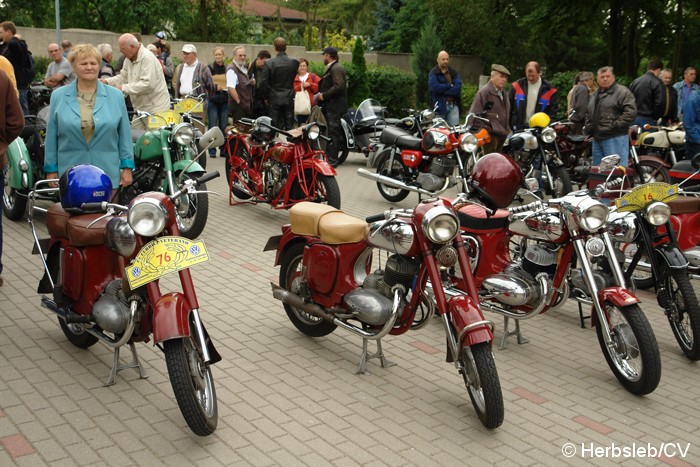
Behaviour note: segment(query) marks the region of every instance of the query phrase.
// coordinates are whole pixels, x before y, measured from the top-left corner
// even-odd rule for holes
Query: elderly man
[[[208,97],[215,88],[209,67],[199,61],[197,57],[197,48],[192,44],[184,44],[182,50],[182,62],[175,70],[173,81],[173,85],[175,98],[206,93]]]
[[[541,78],[541,68],[538,62],[532,61],[527,63],[525,70],[526,76],[518,80],[513,83],[509,92],[509,97],[511,109],[510,124],[513,130],[520,130],[528,127],[531,116],[536,113],[541,112],[545,112],[551,119],[555,119],[558,109],[558,102],[559,98],[557,89],[553,87],[551,83]]]
[[[678,119],[682,121],[682,118],[684,103],[694,91],[698,91],[700,88],[696,82],[697,72],[694,67],[687,67],[684,72],[683,80],[676,83],[673,86],[677,93],[677,99],[678,103],[677,112]]]
[[[70,83],[77,78],[69,61],[62,55],[62,51],[58,44],[53,43],[48,46],[48,52],[52,61],[48,66],[44,81],[44,85],[54,89]]]
[[[230,98],[229,100],[233,122],[245,117],[252,117],[253,88],[255,81],[251,81],[248,76],[248,71],[246,67],[246,49],[242,46],[236,46],[233,51],[233,59],[226,72],[226,84]]]
[[[453,68],[449,66],[449,54],[445,51],[440,51],[436,59],[437,65],[428,73],[428,85],[430,92],[431,105],[435,108],[436,115],[442,118],[451,126],[455,126],[459,124],[459,110],[462,82],[459,73]]]
[[[106,78],[114,76],[115,72],[111,64],[113,57],[113,51],[111,45],[104,43],[97,46],[102,58],[98,78]]]
[[[606,66],[599,69],[597,73],[597,80],[600,87],[590,98],[586,118],[585,132],[594,137],[592,148],[592,165],[599,165],[603,157],[611,155],[621,155],[620,164],[624,167],[628,165],[629,149],[628,129],[637,116],[637,111],[634,94],[627,87],[616,83],[613,67]]]
[[[118,75],[110,78],[102,78],[102,82],[120,89],[125,95],[129,96],[134,109],[152,114],[170,108],[170,100],[161,66],[154,54],[145,49],[132,34],[123,34],[118,41],[120,50],[125,58],[123,67]]]
[[[489,119],[491,126],[490,130],[491,142],[484,145],[484,154],[501,151],[506,138],[510,131],[509,123],[510,103],[504,88],[510,74],[507,68],[498,64],[492,64],[491,69],[490,81],[479,90],[471,107],[469,112],[478,113],[486,112],[485,117]]]

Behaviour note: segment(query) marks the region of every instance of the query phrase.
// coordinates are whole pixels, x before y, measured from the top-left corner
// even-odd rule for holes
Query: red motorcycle
[[[562,306],[569,298],[592,307],[591,319],[596,331],[601,349],[613,373],[627,390],[638,395],[648,394],[656,388],[660,380],[661,366],[659,351],[654,334],[634,294],[625,288],[625,279],[606,227],[609,211],[607,206],[591,197],[587,191],[574,191],[561,197],[506,209],[513,201],[523,180],[522,172],[512,158],[493,152],[481,158],[474,167],[468,185],[471,191],[455,199],[464,240],[471,262],[482,309],[516,320],[515,332],[510,331],[506,320],[502,346],[504,348],[508,335],[515,334],[521,344],[519,321]],[[471,288],[471,276],[465,277],[458,269],[449,270],[441,285],[450,294],[460,295]]]
[[[381,339],[388,334],[397,335],[424,326],[435,311],[440,316],[447,335],[447,362],[453,362],[462,376],[473,405],[482,423],[489,429],[501,426],[504,411],[501,389],[491,348],[493,338],[492,323],[484,319],[478,305],[479,297],[473,281],[456,214],[448,201],[435,198],[423,201],[413,210],[394,210],[362,220],[347,215],[331,207],[302,202],[290,210],[290,224],[282,226],[282,236],[270,237],[264,251],[276,250],[275,265],[280,265],[279,286],[272,284],[273,296],[283,302],[287,315],[297,329],[308,336],[317,337],[328,335],[339,326],[363,338],[363,348],[358,373],[366,373],[366,360],[379,357],[382,367],[390,366],[382,351]],[[466,292],[448,299],[443,288],[433,288],[436,309],[426,289],[428,281],[439,284],[442,270],[453,267],[459,269],[466,281]],[[369,355],[367,349],[369,340],[377,341],[377,352]],[[381,250],[386,251],[386,260],[381,265]]]
[[[678,197],[668,203],[672,214],[670,221],[676,233],[678,245],[689,263],[689,271],[693,279],[700,279],[700,194],[700,156],[696,155],[692,160],[683,160],[673,165],[669,172],[673,184],[678,183],[682,194],[687,195]]]
[[[313,143],[322,137],[319,125],[314,122],[288,132],[272,127],[270,117],[260,117],[255,120],[243,119],[229,131],[226,146],[227,155],[226,170],[230,189],[229,204],[233,205],[245,202],[252,203],[269,203],[274,209],[288,209],[293,205],[302,201],[325,203],[339,209],[341,201],[339,186],[335,178],[336,172],[328,162],[324,151],[312,149]],[[275,139],[278,134],[284,135],[287,140],[282,141]]]
[[[560,159],[568,171],[571,182],[583,187],[586,184],[591,166],[591,150],[593,137],[589,136],[571,134],[572,122],[565,121],[550,124],[556,133],[556,143]]]
[[[114,384],[117,371],[126,368],[136,368],[141,378],[147,377],[137,355],[135,343],[153,341],[164,353],[173,391],[186,422],[195,434],[205,436],[215,432],[218,420],[217,398],[210,366],[221,359],[202,323],[194,285],[189,268],[209,259],[204,243],[181,237],[177,222],[174,199],[196,192],[196,186],[219,176],[218,172],[183,181],[179,191],[170,196],[159,191],[140,194],[127,206],[108,203],[112,192],[111,180],[97,166],[79,165],[68,170],[59,181],[61,201],[46,210],[33,206],[39,194],[57,190],[53,188],[39,188],[57,180],[39,181],[30,195],[29,220],[35,242],[35,253],[40,253],[45,272],[37,291],[51,296],[42,295],[41,304],[56,314],[63,333],[73,345],[85,349],[100,341],[114,349],[114,360],[106,386]],[[158,280],[163,276],[177,271],[182,289],[177,292],[162,293]],[[46,211],[46,223],[50,239],[39,240],[33,219],[33,210]],[[134,360],[127,364],[120,364],[120,349],[128,343]]]

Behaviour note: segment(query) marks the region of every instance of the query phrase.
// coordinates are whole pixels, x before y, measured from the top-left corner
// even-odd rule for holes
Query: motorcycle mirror
[[[198,144],[201,151],[205,151],[211,147],[218,147],[224,144],[225,138],[222,131],[217,127],[213,127],[207,131],[203,134],[199,140]]]
[[[618,165],[621,159],[620,155],[611,155],[603,158],[599,165],[599,172],[607,171],[611,170]]]

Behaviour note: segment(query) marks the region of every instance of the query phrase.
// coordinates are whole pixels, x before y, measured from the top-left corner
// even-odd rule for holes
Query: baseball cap
[[[163,31],[158,31],[160,32],[156,32],[155,35],[156,37],[162,40],[165,40],[166,38],[165,32]]]
[[[189,53],[197,53],[197,51],[196,47],[192,44],[184,44],[182,50],[182,52]]]

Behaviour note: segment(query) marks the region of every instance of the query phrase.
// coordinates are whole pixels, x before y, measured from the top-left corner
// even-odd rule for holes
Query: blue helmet
[[[80,164],[72,167],[61,176],[59,182],[59,187],[61,202],[64,209],[69,212],[80,212],[82,203],[109,201],[111,197],[112,188],[112,184],[110,179],[101,168],[85,164]]]

